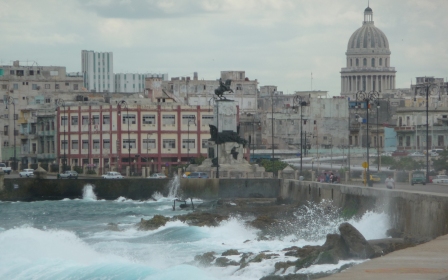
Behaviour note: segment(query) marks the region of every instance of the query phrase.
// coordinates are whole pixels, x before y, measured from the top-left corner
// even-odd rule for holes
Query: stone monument
[[[219,172],[226,171],[237,171],[242,173],[263,172],[265,171],[263,167],[258,166],[258,164],[250,165],[244,158],[244,149],[247,145],[247,141],[238,135],[237,124],[237,105],[235,101],[224,97],[225,92],[227,96],[233,92],[230,88],[231,80],[227,80],[224,84],[220,79],[220,87],[215,90],[216,97],[214,105],[214,118],[213,123],[210,127],[210,135],[208,153],[208,158],[200,165],[191,165],[186,169],[189,171],[202,171],[207,172],[219,169]]]

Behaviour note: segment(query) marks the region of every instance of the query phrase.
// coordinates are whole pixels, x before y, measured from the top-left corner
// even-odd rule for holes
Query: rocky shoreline
[[[267,251],[259,252],[240,252],[233,248],[220,254],[209,252],[195,256],[193,264],[200,266],[212,266],[223,267],[234,266],[237,270],[242,269],[252,263],[258,263],[267,260],[279,259],[274,265],[273,274],[260,278],[264,280],[297,279],[318,279],[346,269],[358,261],[379,257],[394,251],[417,245],[423,242],[403,235],[394,229],[390,229],[387,234],[393,238],[367,241],[357,229],[347,222],[343,222],[338,226],[339,233],[327,233],[325,243],[321,246],[311,246],[282,248],[283,255]],[[297,222],[298,210],[300,216],[300,205],[288,203],[280,199],[259,199],[237,199],[217,200],[203,203],[196,206],[195,210],[186,214],[169,217],[158,215],[148,220],[141,219],[137,226],[139,230],[153,230],[165,225],[169,221],[179,220],[191,226],[204,226],[213,227],[232,217],[237,217],[246,221],[246,225],[260,230],[258,240],[269,239],[287,235],[293,231]],[[330,264],[337,264],[341,261],[354,261],[332,271],[323,273],[307,274],[295,273],[299,270],[313,265]],[[340,215],[334,207],[325,204],[320,206],[321,211],[320,215],[336,215]],[[184,205],[182,209],[189,209],[194,205]],[[306,219],[298,222],[306,223]],[[252,239],[245,242],[252,242]]]

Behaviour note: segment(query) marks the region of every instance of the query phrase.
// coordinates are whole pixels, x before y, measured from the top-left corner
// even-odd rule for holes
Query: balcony
[[[408,131],[410,132],[415,131],[415,126],[398,126],[394,128],[396,132],[397,131],[404,132]]]

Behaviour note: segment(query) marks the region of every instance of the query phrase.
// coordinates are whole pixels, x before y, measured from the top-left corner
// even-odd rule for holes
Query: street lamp
[[[271,159],[273,162],[274,158],[274,119],[273,115],[274,109],[274,97],[275,91],[272,91],[271,96],[271,128],[272,136],[271,134],[272,148],[272,157]]]
[[[131,169],[131,150],[130,131],[130,125],[129,108],[127,102],[124,100],[122,100],[118,102],[118,105],[120,109],[120,111],[123,106],[126,108],[127,114],[127,118],[128,136],[128,160],[129,170],[130,174],[132,174]],[[122,117],[123,119],[123,116]]]
[[[370,102],[377,102],[375,101],[379,98],[379,94],[378,92],[373,90],[373,91],[368,92],[368,93],[364,91],[360,91],[356,94],[356,98],[357,102],[365,102],[366,106],[366,128],[367,126],[366,132],[366,136],[367,156],[367,165],[366,178],[366,182],[369,182],[370,178],[369,169],[370,168],[369,163],[369,148],[370,144],[369,137],[369,114]]]
[[[189,162],[190,160],[189,156],[190,148],[190,139],[189,135],[190,131],[190,123],[193,122],[196,127],[196,116],[192,116],[194,117],[191,120],[189,117],[188,122],[188,135],[187,146],[188,144],[187,149],[187,158]]]
[[[13,162],[13,169],[17,169],[16,164],[16,129],[15,131],[16,126],[15,122],[16,118],[15,109],[15,102],[12,96],[7,96],[5,102],[6,100],[6,109],[8,109],[8,105],[13,105],[13,128],[14,140],[14,144],[13,157],[14,155]]]
[[[66,124],[68,120],[68,118],[66,114],[66,108],[65,103],[63,99],[57,99],[56,102],[57,108],[58,106],[59,116],[60,114],[59,108],[62,107],[64,108],[64,148],[63,167],[63,173],[64,171],[65,173],[67,160],[66,155],[66,147],[68,143],[66,141]]]
[[[306,106],[307,104],[301,96],[297,95],[296,95],[293,100],[293,109],[297,111],[300,106],[300,172],[302,175],[302,157],[303,151],[302,153],[303,145],[302,135],[303,125],[303,106]]]
[[[427,78],[425,77],[423,82],[415,85],[415,92],[414,101],[416,101],[416,97],[418,93],[422,93],[426,94],[426,182],[429,182],[429,120],[429,95],[430,89],[436,88],[439,86],[434,82],[434,78]],[[432,143],[433,139],[431,139]],[[440,100],[440,95],[439,98]]]
[[[380,150],[379,132],[379,115],[380,103],[379,99],[376,100],[377,110],[377,126],[376,135],[377,141],[376,139],[377,149],[377,171],[380,172],[380,155],[379,148]]]

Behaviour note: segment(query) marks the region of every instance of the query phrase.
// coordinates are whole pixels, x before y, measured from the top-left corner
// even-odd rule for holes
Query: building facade
[[[145,90],[145,78],[157,78],[166,81],[168,80],[168,73],[162,74],[154,74],[148,73],[144,74],[132,73],[119,73],[115,75],[115,92],[130,93],[143,93]]]
[[[92,51],[82,50],[81,54],[82,60],[81,66],[83,77],[83,83],[84,87],[89,91],[104,92],[114,92],[115,88],[113,66],[113,52],[96,52]]]

